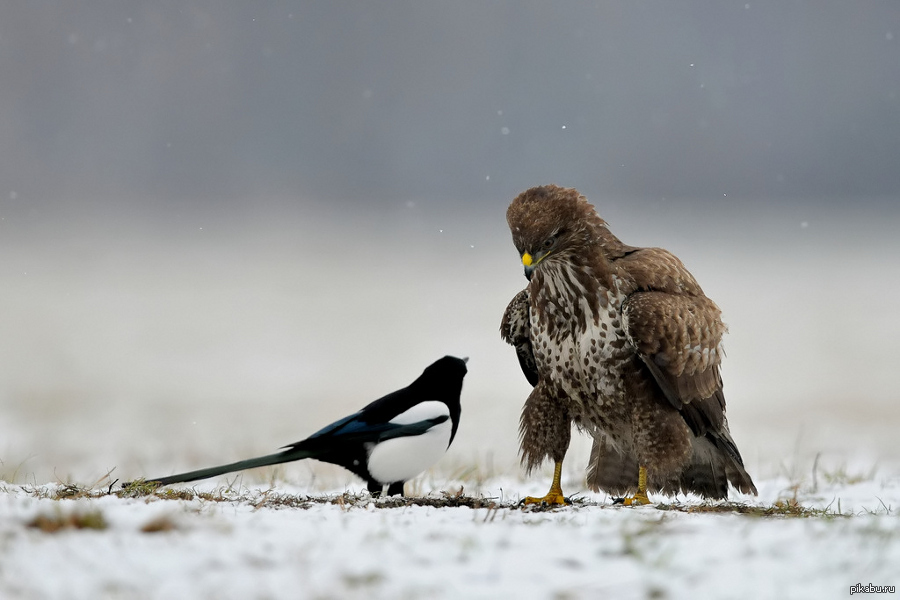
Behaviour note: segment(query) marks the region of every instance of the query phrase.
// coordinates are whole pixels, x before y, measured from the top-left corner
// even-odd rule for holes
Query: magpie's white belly
[[[426,470],[438,461],[448,449],[452,429],[451,420],[449,419],[436,425],[422,435],[391,439],[375,445],[370,451],[368,469],[371,476],[379,482],[390,483],[409,480]]]

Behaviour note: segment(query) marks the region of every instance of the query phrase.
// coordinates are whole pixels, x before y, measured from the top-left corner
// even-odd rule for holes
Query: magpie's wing
[[[340,444],[375,443],[394,438],[424,434],[433,427],[450,419],[449,411],[443,403],[435,401],[421,403],[394,417],[389,421],[370,421],[365,409],[329,425],[304,440],[285,446],[285,448],[310,450]],[[442,410],[432,405],[441,405]]]
[[[346,428],[354,428],[354,423],[358,422],[362,411],[359,411],[332,423],[324,427],[318,431],[310,435],[307,439],[311,439],[330,436],[338,434]],[[295,446],[298,442],[285,447]]]
[[[450,419],[449,415],[441,415],[436,417],[430,418],[424,420],[402,425],[395,425],[384,431],[379,437],[378,441],[382,441],[395,438],[420,435],[425,433],[435,426]]]

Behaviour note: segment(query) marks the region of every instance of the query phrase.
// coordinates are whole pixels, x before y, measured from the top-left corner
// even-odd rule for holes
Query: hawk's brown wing
[[[717,475],[723,473],[729,482],[744,493],[757,493],[755,486],[743,467],[742,458],[729,432],[725,414],[725,401],[719,369],[723,355],[721,340],[727,329],[721,319],[721,312],[717,305],[705,296],[697,283],[678,259],[666,251],[658,249],[643,249],[620,259],[621,263],[630,263],[628,270],[635,282],[637,291],[630,294],[622,304],[622,322],[627,338],[668,400],[680,413],[697,438],[694,444],[694,457],[679,479],[666,484],[670,489],[697,490],[709,497],[727,497],[727,484]]]
[[[719,368],[722,357],[721,340],[727,328],[722,321],[719,307],[704,295],[700,287],[678,258],[664,249],[646,248],[630,253],[616,262],[633,278],[637,290],[628,296],[621,306],[624,330],[630,342],[671,404],[682,413],[687,423],[698,437],[709,431],[719,432],[724,428],[725,402]]]
[[[517,294],[509,304],[504,313],[500,328],[502,339],[513,346],[516,351],[520,366],[527,379],[532,386],[536,386],[538,381],[538,372],[533,353],[530,337],[530,313],[529,304],[530,300],[527,288]]]
[[[726,329],[719,316],[720,312],[717,306],[704,296],[678,295],[664,292],[651,291],[632,293],[622,304],[623,325],[629,340],[670,403],[680,411],[695,435],[702,435],[709,431],[720,432],[724,424],[725,402],[719,370],[721,359],[721,339]]]
[[[744,493],[756,493],[756,488],[743,467],[743,460],[729,432],[725,414],[725,401],[719,369],[722,357],[721,339],[726,330],[717,306],[702,294],[648,291],[632,293],[622,304],[623,326],[631,343],[670,403],[675,407],[698,439],[706,440],[721,453],[700,453],[696,442],[692,464],[682,473],[679,485],[686,490],[702,489],[704,494],[711,497],[726,497],[726,483],[717,480],[716,474],[722,472],[731,484]],[[725,456],[730,457],[730,461],[719,460]]]

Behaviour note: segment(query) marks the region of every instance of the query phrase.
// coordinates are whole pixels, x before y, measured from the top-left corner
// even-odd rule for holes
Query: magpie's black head
[[[425,369],[421,376],[408,389],[415,389],[420,401],[431,400],[438,400],[447,404],[452,422],[451,443],[455,437],[458,428],[461,412],[460,398],[463,379],[467,372],[466,364],[469,358],[459,358],[448,355],[433,363]]]
[[[432,399],[436,399],[446,402],[459,402],[463,379],[467,372],[466,362],[468,358],[459,358],[451,356],[446,356],[429,365],[416,382],[421,391]]]

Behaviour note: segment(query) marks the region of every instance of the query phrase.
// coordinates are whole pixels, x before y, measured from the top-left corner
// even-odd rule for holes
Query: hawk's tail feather
[[[693,439],[693,455],[690,463],[679,476],[679,486],[683,492],[692,492],[709,498],[727,499],[729,484],[742,493],[757,495],[757,489],[746,471],[734,443],[726,431],[716,435],[710,432],[705,436]]]
[[[736,489],[745,494],[759,495],[757,489],[750,476],[744,467],[742,459],[735,443],[727,430],[715,434],[711,432],[706,435],[704,439],[710,440],[715,447],[719,450],[717,460],[723,469],[729,483]]]
[[[683,471],[669,477],[659,478],[651,474],[648,487],[650,492],[672,495],[679,493],[691,493],[714,499],[727,499],[729,483],[740,492],[756,494],[756,487],[744,469],[739,456],[735,458],[725,446],[724,440],[711,439],[705,436],[694,439],[692,460]],[[638,462],[635,456],[622,453],[601,435],[594,438],[587,475],[587,485],[594,491],[604,491],[616,497],[636,493],[638,484]]]

